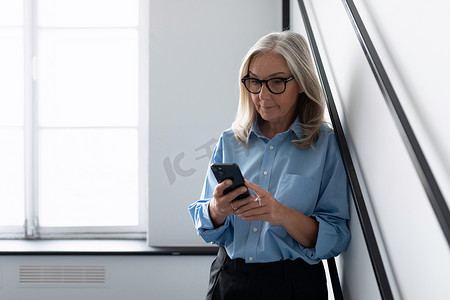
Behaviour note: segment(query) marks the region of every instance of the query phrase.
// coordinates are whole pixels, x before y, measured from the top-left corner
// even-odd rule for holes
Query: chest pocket
[[[306,215],[311,215],[313,212],[317,201],[320,184],[315,180],[311,178],[295,174],[284,174],[281,179],[278,186],[275,197],[281,203],[297,210]]]

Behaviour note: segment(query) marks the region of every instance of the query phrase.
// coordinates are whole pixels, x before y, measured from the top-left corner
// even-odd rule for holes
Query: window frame
[[[37,22],[37,6],[38,0],[23,1],[24,18],[22,27],[24,39],[24,120],[23,126],[24,140],[24,157],[25,171],[24,178],[25,200],[24,226],[0,226],[0,239],[62,239],[66,238],[75,239],[87,239],[91,238],[100,239],[118,238],[127,239],[145,239],[148,221],[148,193],[149,105],[149,93],[148,89],[149,71],[149,0],[138,0],[138,25],[135,27],[138,33],[138,103],[139,111],[137,128],[138,132],[138,170],[139,224],[135,226],[109,226],[49,227],[40,227],[39,222],[39,199],[38,144],[39,132],[37,98],[38,81],[37,74],[37,45],[40,28],[44,30],[48,27],[40,27]],[[98,27],[102,28],[112,28],[116,29],[132,27]],[[69,29],[85,29],[80,27],[72,27]]]

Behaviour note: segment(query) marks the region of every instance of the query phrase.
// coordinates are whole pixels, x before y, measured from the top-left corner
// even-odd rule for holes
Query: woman
[[[192,218],[199,235],[206,241],[220,246],[218,256],[211,266],[210,283],[207,299],[327,299],[326,278],[321,260],[336,256],[347,248],[350,236],[347,224],[349,216],[347,179],[333,131],[324,124],[322,95],[306,42],[302,36],[293,32],[285,31],[264,36],[247,53],[240,70],[241,83],[239,108],[231,129],[223,132],[213,154],[211,162],[237,163],[246,179],[245,186],[255,194],[236,201],[232,200],[244,191],[244,187],[224,195],[223,190],[232,183],[230,179],[218,184],[210,170],[207,174],[201,198],[189,207]]]

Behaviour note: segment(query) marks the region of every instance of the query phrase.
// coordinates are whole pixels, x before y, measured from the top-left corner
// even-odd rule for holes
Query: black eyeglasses
[[[287,78],[271,78],[267,80],[260,80],[255,78],[247,77],[242,78],[241,80],[244,85],[249,92],[255,94],[259,94],[261,91],[262,85],[265,84],[269,91],[274,94],[280,94],[285,91],[287,82],[291,81],[295,77],[291,76]]]

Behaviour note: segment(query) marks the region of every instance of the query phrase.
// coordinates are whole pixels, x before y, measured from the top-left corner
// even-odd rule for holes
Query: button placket
[[[261,163],[261,167],[259,177],[259,185],[266,190],[269,190],[270,178],[271,173],[273,166],[274,160],[276,153],[276,144],[275,139],[268,142],[265,147]],[[252,262],[258,259],[257,254],[257,247],[260,237],[263,221],[252,221],[249,228],[250,231],[247,240],[245,255],[247,262]]]
[[[276,152],[277,151],[274,151],[276,147],[274,146],[276,138],[272,139],[274,140],[269,141],[265,148],[262,162],[261,166],[260,181],[260,186],[268,191],[270,179],[270,174],[272,170],[273,165]]]
[[[262,221],[252,221],[249,228],[250,232],[247,240],[247,244],[245,254],[245,256],[249,262],[253,260],[257,257],[256,252],[257,254],[257,246],[259,241],[260,235],[260,229],[262,225]]]

